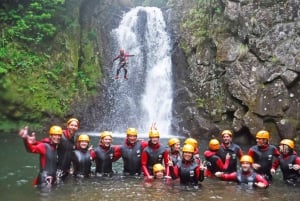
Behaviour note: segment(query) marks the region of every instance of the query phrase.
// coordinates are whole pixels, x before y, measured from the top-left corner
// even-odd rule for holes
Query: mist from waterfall
[[[103,126],[115,132],[119,132],[124,133],[127,127],[136,127],[140,133],[147,133],[152,123],[156,122],[158,128],[162,136],[170,134],[171,121],[172,115],[172,69],[170,49],[170,39],[166,30],[166,26],[161,9],[153,7],[137,7],[132,9],[124,15],[118,28],[112,30],[111,34],[113,43],[112,44],[114,52],[113,56],[118,55],[120,47],[127,53],[136,55],[128,58],[128,81],[123,79],[124,73],[122,69],[120,73],[120,80],[112,80],[116,73],[118,60],[115,63],[111,74],[112,78],[108,89],[110,105],[107,115],[103,124]]]

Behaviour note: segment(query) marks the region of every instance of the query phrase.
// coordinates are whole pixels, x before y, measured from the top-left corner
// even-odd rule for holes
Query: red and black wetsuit
[[[143,141],[135,141],[137,142],[133,144],[129,143],[127,139],[125,139],[124,145],[120,146],[121,155],[123,160],[123,174],[126,175],[140,175],[141,173],[141,155],[143,150],[148,144],[147,142]]]
[[[46,186],[44,185],[54,184],[56,178],[57,162],[57,146],[56,144],[52,144],[49,138],[46,138],[34,144],[32,144],[28,143],[26,139],[24,139],[24,143],[27,151],[31,153],[35,153],[40,154],[40,169],[38,177],[37,182],[36,184],[40,186]],[[47,180],[50,176],[51,178],[52,179],[48,180]]]
[[[162,147],[159,143],[157,144],[152,144],[150,140],[148,143],[148,146],[143,150],[142,155],[141,163],[144,176],[148,176],[153,175],[153,165],[157,163],[165,164],[165,168],[166,176],[169,176],[169,166],[168,164],[169,156],[167,148]]]
[[[127,63],[127,58],[130,57],[134,56],[135,55],[131,55],[129,54],[126,53],[122,54],[116,55],[118,56],[114,58],[113,61],[117,60],[118,58],[119,60],[119,62],[117,72],[117,76],[119,76],[119,73],[122,68],[124,69],[124,77],[128,76],[127,75],[127,71],[126,67]]]
[[[223,171],[227,169],[230,161],[230,159],[226,159],[224,164],[220,156],[218,156],[216,151],[215,151],[208,150],[204,152],[204,156],[207,162],[207,169],[205,173],[206,176],[210,177],[214,177],[214,173],[218,172],[219,171],[223,172]]]
[[[224,143],[222,143],[219,150],[218,149],[217,155],[219,155],[224,163],[226,162],[226,156],[228,152],[230,155],[230,161],[228,167],[223,171],[226,173],[236,172],[237,170],[237,165],[238,159],[242,158],[243,152],[239,145],[233,143],[228,147],[226,147]]]
[[[276,159],[275,166],[274,164],[275,170],[280,164],[280,169],[281,169],[284,181],[288,184],[293,185],[300,185],[300,170],[297,171],[293,169],[293,165],[295,164],[300,165],[300,158],[295,151],[292,151],[288,154],[280,154],[280,155],[277,161]]]
[[[72,161],[73,169],[73,173],[74,177],[85,178],[90,177],[91,173],[92,158],[91,157],[90,151],[87,149],[80,149],[80,148],[78,149],[73,151],[72,158],[71,163]]]
[[[221,177],[222,180],[227,181],[235,181],[239,183],[240,184],[246,184],[252,187],[254,186],[254,183],[258,182],[262,182],[267,188],[269,184],[269,183],[264,177],[259,174],[252,171],[244,172],[240,171],[236,171],[238,172],[235,172],[227,174],[223,174]]]
[[[91,151],[91,156],[94,161],[95,159],[96,167],[96,176],[112,176],[113,172],[112,167],[112,162],[113,162],[119,159],[121,156],[120,148],[117,146],[112,146],[108,147],[101,145],[100,145]]]
[[[181,161],[180,159],[176,165],[172,167],[171,165],[170,169],[171,175],[173,179],[180,178],[180,183],[183,185],[197,186],[198,185],[198,181],[203,181],[204,179],[204,171],[200,169],[199,163],[194,160],[194,159],[190,161],[185,161],[183,158]]]
[[[262,147],[256,145],[254,146],[253,146],[249,149],[248,154],[249,155],[253,158],[254,162],[254,163],[258,163],[260,166],[261,167],[254,171],[260,174],[265,177],[268,181],[272,180],[272,176],[270,172],[271,168],[277,169],[274,167],[275,165],[273,162],[274,157],[277,158],[278,158],[280,154],[278,150],[275,146],[271,145],[267,145]]]
[[[71,162],[71,160],[72,154],[75,149],[74,135],[72,138],[70,135],[68,131],[69,130],[63,130],[63,134],[61,138],[60,143],[58,146],[57,150],[58,156],[58,166],[57,177],[61,178],[59,179],[64,179],[69,173]]]

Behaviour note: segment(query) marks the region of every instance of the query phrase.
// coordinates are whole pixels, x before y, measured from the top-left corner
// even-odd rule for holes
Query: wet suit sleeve
[[[266,189],[269,185],[269,182],[264,178],[262,176],[258,174],[256,174],[255,180],[256,182],[260,182],[264,184],[265,186]]]
[[[178,166],[174,165],[176,166],[171,166],[169,167],[170,173],[170,177],[171,175],[172,179],[174,179],[178,178],[179,172]]]
[[[243,152],[241,148],[239,148],[237,154],[239,158],[240,160],[243,155]]]
[[[237,179],[237,177],[236,172],[232,172],[234,173],[227,174],[223,174],[220,178],[225,181],[236,181]]]
[[[195,173],[198,179],[198,181],[203,181],[204,179],[204,170],[202,170],[201,171],[200,166],[197,166],[195,170]]]
[[[94,150],[92,149],[91,148],[90,153],[91,160],[95,160],[96,156],[96,154]]]
[[[253,159],[254,155],[254,152],[252,148],[251,147],[248,151],[248,155],[252,157]]]
[[[222,170],[224,170],[228,168],[230,161],[230,159],[226,159],[225,163],[223,164],[222,160],[219,158],[218,159],[216,162],[217,166]]]
[[[170,176],[169,166],[168,161],[169,163],[169,154],[168,150],[165,150],[164,155],[164,160],[165,168],[166,176]]]
[[[274,154],[275,159],[273,163],[272,164],[272,168],[276,170],[279,165],[280,161],[279,163],[279,158],[278,158],[280,155],[280,151],[279,153],[278,149],[274,149],[273,156]]]
[[[121,57],[120,56],[119,54],[118,56],[113,59],[113,62]]]
[[[143,150],[141,157],[141,162],[142,170],[145,176],[148,176],[146,177],[150,176],[150,174],[147,168],[147,164],[148,156],[146,152],[144,151]]]
[[[113,147],[114,149],[114,156],[113,160],[114,162],[118,160],[121,156],[121,151],[120,146],[115,146]]]
[[[29,141],[25,140],[24,139],[24,143],[26,148],[28,152],[33,153],[46,154],[46,149],[44,143],[41,143],[31,144],[27,142]]]

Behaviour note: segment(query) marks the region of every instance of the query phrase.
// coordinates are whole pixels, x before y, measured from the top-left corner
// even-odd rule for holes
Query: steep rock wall
[[[299,0],[256,1],[244,0],[227,0],[211,1],[218,9],[219,15],[212,13],[209,34],[204,37],[196,37],[191,29],[183,29],[182,25],[190,9],[200,8],[200,1],[192,1],[188,4],[183,1],[176,1],[169,0],[170,8],[167,15],[174,41],[174,50],[173,55],[175,86],[174,127],[178,132],[209,137],[216,135],[223,129],[231,129],[243,137],[244,141],[248,140],[245,136],[254,136],[258,130],[265,129],[271,131],[273,141],[278,142],[279,138],[293,138],[297,140],[299,136],[299,94],[300,90],[299,85],[300,26],[299,19]]]

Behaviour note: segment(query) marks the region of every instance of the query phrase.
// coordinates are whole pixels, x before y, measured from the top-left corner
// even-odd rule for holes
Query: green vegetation
[[[1,104],[0,111],[0,131],[6,131],[13,130],[28,123],[38,128],[44,123],[54,119],[65,119],[67,114],[72,115],[69,108],[77,101],[82,101],[96,91],[97,83],[101,75],[98,56],[95,52],[98,37],[96,31],[91,29],[82,37],[78,34],[80,27],[78,20],[78,13],[74,12],[79,8],[78,1],[72,0],[28,0],[29,1],[11,0],[0,6],[0,25],[2,29],[0,49],[0,100]],[[68,7],[65,2],[69,2],[74,7]],[[78,51],[80,44],[82,49],[80,54]]]
[[[223,9],[218,0],[193,0],[196,1],[197,6],[189,11],[189,13],[184,17],[182,27],[183,30],[187,29],[193,36],[198,37],[209,37],[211,34],[213,29],[212,28],[213,23],[214,19],[220,17],[223,11]]]

